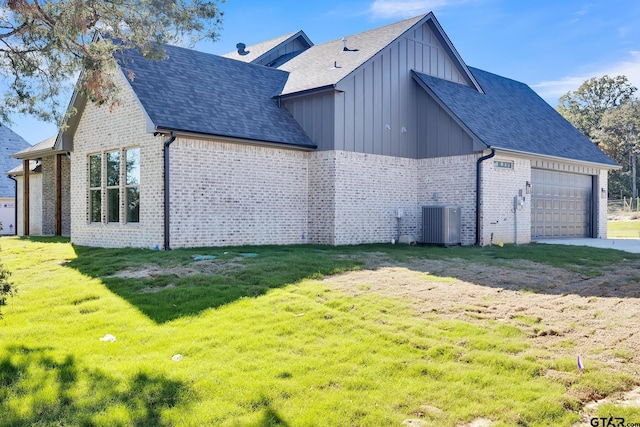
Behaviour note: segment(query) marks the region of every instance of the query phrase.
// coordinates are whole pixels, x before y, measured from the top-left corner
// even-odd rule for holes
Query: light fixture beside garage
[[[607,191],[603,188],[601,188],[601,198],[606,198],[607,196]]]
[[[532,185],[530,181],[526,181],[526,187],[525,185],[526,190],[526,194],[531,194],[532,192]]]

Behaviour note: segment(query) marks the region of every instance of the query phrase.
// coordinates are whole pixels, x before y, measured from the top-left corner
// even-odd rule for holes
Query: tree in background
[[[115,105],[117,101],[115,86],[109,76],[115,68],[114,51],[137,48],[148,59],[161,59],[164,55],[162,44],[183,44],[191,47],[198,41],[205,38],[216,40],[222,16],[218,4],[226,0],[46,0],[0,0],[0,73],[4,78],[7,88],[0,106],[0,121],[8,122],[10,114],[17,113],[34,115],[44,120],[60,120],[66,111],[68,100],[61,101],[59,95],[70,88],[79,72],[83,71],[77,87],[94,103]]]
[[[637,89],[629,83],[626,76],[610,77],[606,75],[599,78],[592,78],[582,83],[576,91],[571,91],[560,97],[557,111],[577,128],[581,132],[597,144],[598,131],[603,114],[608,110],[619,106],[632,99]]]
[[[635,157],[633,153],[638,153],[640,127],[637,122],[638,106],[634,96],[637,88],[631,85],[626,76],[610,77],[606,75],[599,78],[592,78],[586,81],[575,91],[568,92],[560,98],[557,111],[622,167],[622,169],[611,172],[609,178],[609,191],[611,195],[621,194],[627,197],[632,197],[633,191]]]
[[[609,109],[603,114],[598,132],[598,138],[604,150],[624,168],[611,172],[609,189],[612,194],[622,194],[628,196],[637,197],[636,179],[637,175],[636,167],[637,163],[637,157],[640,152],[640,104],[635,99],[618,107]]]

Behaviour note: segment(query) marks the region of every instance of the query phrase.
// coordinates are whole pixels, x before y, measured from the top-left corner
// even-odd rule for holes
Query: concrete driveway
[[[544,244],[575,245],[573,246],[587,246],[600,248],[621,250],[632,253],[640,253],[640,239],[606,239],[584,238],[574,238],[572,239],[541,239],[536,241],[537,243]]]

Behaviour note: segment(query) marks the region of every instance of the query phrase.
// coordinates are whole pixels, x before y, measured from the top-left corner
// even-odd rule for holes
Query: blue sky
[[[220,39],[214,43],[201,43],[195,48],[220,55],[234,50],[237,42],[249,45],[302,29],[316,45],[430,11],[434,13],[466,64],[526,83],[555,108],[561,95],[576,88],[586,79],[605,75],[626,75],[634,86],[640,87],[640,2],[633,0],[605,0],[589,1],[567,0],[330,0],[302,2],[298,0],[229,0],[221,5],[225,15]],[[14,117],[13,129],[30,143],[34,144],[56,133],[55,126],[23,117]]]

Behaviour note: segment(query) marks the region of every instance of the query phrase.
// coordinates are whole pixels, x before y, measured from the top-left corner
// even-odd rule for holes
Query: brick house
[[[21,160],[21,164],[7,172],[8,176],[15,180],[17,199],[16,207],[18,220],[16,234],[21,235],[55,235],[70,236],[70,160],[67,152],[54,150],[54,145],[57,137],[53,136],[34,145],[13,154],[13,158]]]
[[[0,223],[2,226],[0,234],[7,235],[11,235],[16,234],[16,225],[19,223],[16,220],[16,183],[5,178],[0,180]],[[30,147],[30,144],[8,127],[0,125],[0,165],[3,171],[7,171],[18,166],[21,162],[11,157],[12,153]]]
[[[423,218],[423,205],[444,205],[459,208],[459,243],[484,245],[494,241],[525,243],[539,237],[606,237],[607,172],[617,165],[525,85],[466,65],[432,13],[315,46],[302,31],[252,46],[238,45],[238,51],[221,57],[167,45],[167,60],[148,62],[135,52],[124,52],[118,59],[122,71],[116,76],[120,89],[120,106],[112,111],[90,104],[78,92],[71,102],[78,112],[58,136],[54,150],[71,153],[70,232],[74,244],[110,247],[178,247],[312,243],[337,245],[392,241],[400,236],[421,241],[430,223]]]

